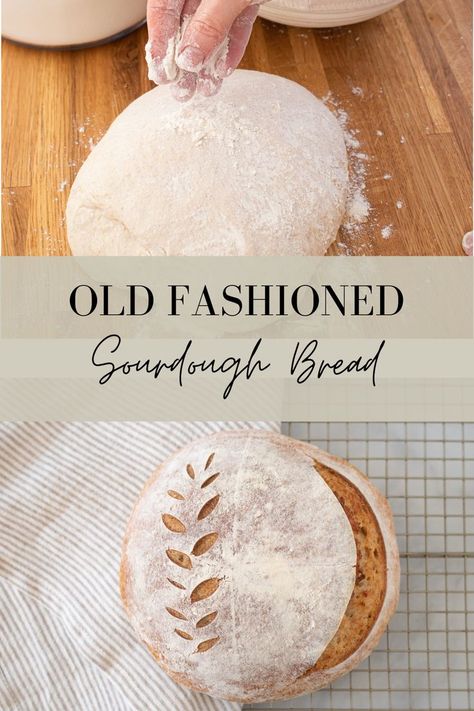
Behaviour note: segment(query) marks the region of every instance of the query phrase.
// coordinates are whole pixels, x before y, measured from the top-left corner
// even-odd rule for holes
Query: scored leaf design
[[[173,549],[167,549],[166,554],[171,561],[180,567],[187,569],[192,569],[192,562],[190,558],[186,553]]]
[[[173,516],[169,514],[162,514],[162,520],[165,526],[171,531],[175,533],[186,533],[186,527],[180,520]]]
[[[182,613],[172,608],[168,607],[166,607],[167,612],[172,616],[178,619],[185,620],[186,622],[188,618]]]
[[[207,460],[205,465],[204,470],[207,471],[207,470],[211,464],[215,456],[215,453],[211,453],[213,454],[210,454]]]
[[[220,475],[220,473],[215,473],[217,474],[212,475],[209,477],[202,483],[201,488],[202,489],[206,488],[208,486],[214,482]]]
[[[199,512],[197,518],[199,521],[204,519],[208,517],[214,510],[219,502],[220,496],[216,494],[213,498],[206,502]]]
[[[208,651],[220,641],[220,637],[214,637],[216,638],[209,639],[202,642],[197,646],[196,653],[200,653]]]
[[[195,603],[208,598],[212,596],[218,589],[220,585],[222,579],[216,578],[211,578],[198,584],[193,590],[190,597],[191,603]]]
[[[197,557],[207,554],[219,538],[217,531],[213,531],[201,536],[195,543],[190,554],[173,548],[167,548],[166,553],[169,560],[177,566],[185,570],[193,570],[193,565],[190,555]],[[189,597],[191,604],[206,600],[216,593],[223,578],[209,578],[201,582],[192,589]],[[181,520],[172,514],[166,513],[162,515],[162,523],[169,531],[175,534],[183,534],[187,532],[187,525]],[[198,522],[208,518],[216,508],[220,500],[220,495],[215,495],[202,506],[197,515]],[[194,653],[202,653],[208,651],[220,641],[220,637],[215,637],[199,642]],[[195,624],[195,629],[199,630],[208,626],[216,619],[218,612],[213,611],[200,618]],[[189,618],[182,612],[172,607],[165,607],[166,611],[172,617],[189,623]],[[217,472],[206,477],[199,488],[204,489],[213,484],[221,474]],[[188,463],[186,467],[186,475],[197,485],[197,473],[192,464]],[[179,501],[185,501],[187,497],[175,489],[169,489],[167,493],[170,497]],[[174,632],[184,640],[193,641],[193,636],[184,630],[175,627]],[[179,590],[186,591],[186,586],[171,578],[167,578],[168,582]],[[216,453],[211,453],[206,460],[204,471],[208,470],[214,459]]]
[[[192,555],[196,556],[200,556],[204,554],[209,551],[218,539],[218,533],[214,532],[207,534],[198,540],[195,544],[192,551]]]
[[[193,637],[186,632],[182,630],[175,628],[175,633],[181,637],[182,638],[188,640],[193,640]]]
[[[218,614],[217,610],[205,616],[199,620],[196,624],[196,628],[199,629],[207,626],[213,622],[216,618]]]

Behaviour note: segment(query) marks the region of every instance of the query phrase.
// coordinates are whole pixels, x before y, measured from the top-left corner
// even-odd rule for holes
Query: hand
[[[153,79],[158,83],[174,83],[174,95],[181,100],[188,100],[197,92],[209,97],[218,92],[224,78],[232,73],[241,61],[251,33],[261,0],[148,0],[147,17],[150,41],[149,48],[153,65]]]

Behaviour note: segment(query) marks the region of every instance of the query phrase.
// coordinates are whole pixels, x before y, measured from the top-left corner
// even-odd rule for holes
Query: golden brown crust
[[[398,603],[399,576],[399,560],[391,511],[385,499],[361,472],[345,461],[328,454],[311,445],[276,434],[249,430],[244,430],[237,432],[222,432],[210,438],[222,443],[229,439],[263,438],[291,450],[302,452],[317,463],[315,467],[338,498],[346,513],[354,531],[358,560],[358,581],[342,622],[336,634],[326,650],[313,667],[278,694],[271,687],[266,694],[252,697],[252,689],[246,689],[245,702],[257,702],[292,697],[300,694],[309,693],[329,684],[358,665],[375,647]],[[124,539],[120,575],[120,590],[125,609],[129,608],[129,579],[127,557],[127,545],[133,513]],[[162,667],[176,682],[200,692],[212,694],[212,690],[199,687],[187,676],[174,673],[169,669],[165,658],[158,649],[149,648],[154,657]],[[161,465],[144,487],[142,495],[161,473]],[[227,700],[238,701],[243,699],[232,698]],[[379,555],[373,555],[376,549]]]
[[[338,631],[325,651],[312,669],[317,670],[327,670],[340,664],[358,649],[368,636],[381,610],[386,591],[386,575],[387,567],[385,546],[381,530],[374,513],[360,491],[344,477],[316,460],[314,467],[330,487],[342,506],[352,527],[357,550],[357,560],[356,579],[354,591]]]

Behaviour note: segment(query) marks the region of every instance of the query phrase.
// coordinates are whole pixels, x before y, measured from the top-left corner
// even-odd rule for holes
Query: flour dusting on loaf
[[[139,500],[130,523],[124,548],[124,577],[122,591],[135,630],[174,678],[215,696],[240,699],[264,697],[270,687],[277,693],[313,666],[338,629],[354,589],[356,552],[352,530],[343,509],[327,484],[315,471],[313,460],[302,452],[295,452],[283,437],[277,441],[245,435],[230,439],[209,438],[180,451],[161,467]]]

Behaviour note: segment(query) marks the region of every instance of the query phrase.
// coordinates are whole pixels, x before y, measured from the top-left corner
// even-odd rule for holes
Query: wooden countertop
[[[299,82],[321,97],[329,93],[348,114],[350,127],[357,129],[362,151],[368,154],[367,195],[373,209],[368,223],[360,235],[342,234],[332,253],[383,255],[462,255],[461,238],[472,225],[471,109],[472,23],[471,0],[407,0],[401,6],[370,22],[332,30],[310,30],[282,26],[258,20],[241,67],[276,73]],[[58,52],[25,48],[3,41],[3,255],[68,255],[64,216],[67,195],[77,170],[116,115],[138,96],[150,89],[143,53],[147,30],[142,28],[120,41],[89,50]],[[388,240],[381,237],[384,226],[392,233]]]

